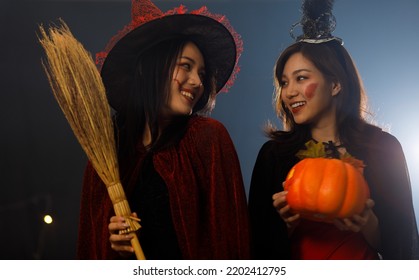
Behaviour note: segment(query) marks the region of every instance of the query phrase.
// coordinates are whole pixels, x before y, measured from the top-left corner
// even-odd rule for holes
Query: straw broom
[[[39,40],[46,53],[47,61],[43,65],[55,97],[71,127],[75,135],[99,176],[106,186],[116,215],[125,217],[130,227],[119,234],[123,234],[136,231],[141,227],[137,220],[131,216],[131,211],[120,180],[112,120],[110,114],[110,107],[107,101],[105,89],[99,73],[90,55],[78,41],[74,38],[67,25],[61,20],[61,27],[49,27],[49,36],[44,28],[40,26],[41,35]],[[145,257],[136,234],[130,243],[134,248],[137,259],[145,259]]]

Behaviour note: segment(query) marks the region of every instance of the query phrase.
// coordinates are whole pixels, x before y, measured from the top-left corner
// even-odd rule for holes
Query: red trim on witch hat
[[[103,51],[96,54],[96,64],[100,70],[101,70],[104,63],[108,55],[108,54],[118,41],[135,29],[144,24],[157,19],[172,15],[176,15],[187,14],[187,9],[183,4],[164,13],[153,3],[149,0],[132,0],[131,17],[131,22],[115,35],[110,40]],[[207,6],[202,6],[201,8],[191,11],[189,14],[205,16],[213,19],[220,23],[229,31],[233,38],[236,46],[236,59],[234,68],[228,80],[222,89],[217,92],[228,92],[229,88],[233,85],[239,71],[238,61],[243,50],[243,43],[240,35],[233,28],[226,16],[209,12]]]

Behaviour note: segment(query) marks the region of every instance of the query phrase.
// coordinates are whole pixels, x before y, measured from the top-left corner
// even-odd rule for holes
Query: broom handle
[[[131,245],[133,246],[137,260],[144,260],[146,259],[140,244],[136,233],[134,233],[134,237],[135,238],[131,239]]]

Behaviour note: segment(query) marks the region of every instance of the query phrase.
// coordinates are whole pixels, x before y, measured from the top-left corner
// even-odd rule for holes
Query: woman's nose
[[[197,73],[191,73],[189,77],[188,82],[191,86],[196,87],[198,87],[202,86],[202,82],[199,74]]]
[[[290,84],[284,89],[282,89],[282,93],[286,98],[290,99],[298,95],[298,89],[295,85],[291,84]]]

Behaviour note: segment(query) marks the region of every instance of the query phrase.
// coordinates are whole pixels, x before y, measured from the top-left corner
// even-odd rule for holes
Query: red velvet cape
[[[153,155],[153,161],[156,170],[165,182],[168,188],[172,217],[180,248],[184,259],[249,259],[249,242],[248,219],[246,198],[239,161],[235,148],[227,131],[221,123],[213,119],[201,117],[192,117],[188,124],[187,132],[178,145],[158,152]],[[77,258],[82,259],[118,259],[120,255],[111,249],[109,239],[108,225],[110,217],[115,214],[105,186],[89,163],[85,171],[82,190]],[[124,188],[129,189],[135,183],[140,171],[143,157],[139,156],[136,165],[128,178],[122,178]]]

